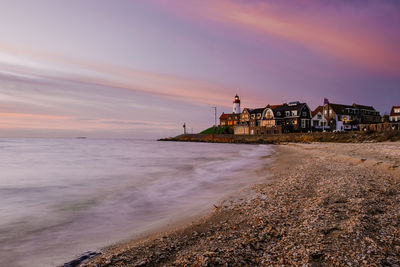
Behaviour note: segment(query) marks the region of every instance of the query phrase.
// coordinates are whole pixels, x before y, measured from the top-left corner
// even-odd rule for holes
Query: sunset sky
[[[0,137],[68,137],[81,136],[115,138],[151,138],[176,135],[182,132],[182,124],[186,121],[189,131],[199,131],[213,124],[214,116],[212,106],[218,106],[218,113],[231,111],[233,98],[236,93],[242,98],[242,107],[252,108],[298,100],[308,103],[312,110],[327,98],[333,103],[373,105],[382,114],[389,112],[392,105],[400,105],[400,2],[388,0],[343,0],[333,1],[295,0],[194,0],[176,1],[166,0],[120,1],[98,0],[0,0]]]

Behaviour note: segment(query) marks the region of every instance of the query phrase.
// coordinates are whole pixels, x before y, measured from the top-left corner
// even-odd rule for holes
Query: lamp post
[[[217,107],[213,107],[214,111],[214,127],[218,126],[217,125]]]

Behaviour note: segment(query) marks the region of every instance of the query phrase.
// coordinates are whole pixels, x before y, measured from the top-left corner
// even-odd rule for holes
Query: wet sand
[[[331,143],[319,144],[293,144],[276,146],[278,154],[274,163],[264,170],[272,173],[272,178],[246,189],[216,205],[214,211],[208,216],[172,231],[163,232],[137,240],[107,248],[101,255],[83,266],[184,266],[291,265],[326,266],[340,265],[371,266],[395,266],[400,264],[400,142],[388,143],[335,144]]]

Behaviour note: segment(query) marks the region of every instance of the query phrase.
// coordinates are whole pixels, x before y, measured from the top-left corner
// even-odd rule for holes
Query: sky
[[[177,135],[183,131],[182,124],[186,122],[188,131],[198,132],[214,124],[214,105],[219,113],[231,112],[233,97],[239,94],[242,107],[255,108],[294,101],[306,102],[313,109],[322,104],[325,97],[332,103],[373,105],[382,114],[389,112],[392,106],[400,104],[400,2],[393,0],[339,0],[335,1],[297,0],[147,0],[139,1],[121,0],[117,1],[99,0],[0,0],[0,137],[68,137],[83,136],[105,138],[154,138]]]

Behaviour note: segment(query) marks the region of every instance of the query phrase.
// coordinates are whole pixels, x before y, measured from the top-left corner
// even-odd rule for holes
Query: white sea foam
[[[25,139],[0,139],[0,264],[7,266],[54,266],[70,260],[84,251],[95,250],[118,241],[132,237],[171,221],[175,218],[188,216],[207,209],[224,196],[267,176],[256,172],[267,162],[260,157],[272,153],[271,147],[264,145],[244,145],[164,142],[123,140]]]

